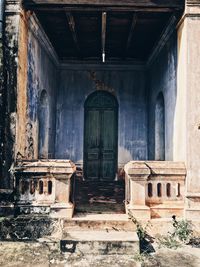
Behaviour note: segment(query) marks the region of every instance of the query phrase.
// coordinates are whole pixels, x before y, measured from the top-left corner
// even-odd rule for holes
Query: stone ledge
[[[76,171],[76,167],[74,163],[72,161],[68,160],[62,160],[52,159],[50,160],[33,160],[29,161],[27,160],[17,161],[17,163],[15,167],[14,168],[14,172],[17,173],[22,173],[26,174],[31,173],[35,173],[42,174],[40,173],[59,174],[71,174],[75,172]]]

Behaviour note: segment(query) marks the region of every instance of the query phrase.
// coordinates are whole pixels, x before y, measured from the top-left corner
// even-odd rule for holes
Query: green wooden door
[[[84,177],[89,180],[114,180],[117,169],[117,131],[118,133],[117,124],[118,105],[114,96],[107,92],[103,91],[98,91],[89,96],[90,97],[86,100],[85,107],[85,122],[84,145]]]

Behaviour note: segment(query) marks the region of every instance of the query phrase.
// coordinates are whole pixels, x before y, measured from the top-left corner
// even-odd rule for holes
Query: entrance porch
[[[52,216],[72,218],[74,211],[85,210],[92,212],[99,204],[101,213],[109,209],[126,215],[130,210],[136,218],[165,218],[174,215],[183,217],[186,197],[186,169],[190,168],[185,147],[186,124],[181,115],[186,115],[182,104],[187,99],[182,91],[180,53],[180,21],[184,8],[183,1],[167,1],[155,3],[148,0],[141,4],[136,1],[123,3],[110,1],[103,3],[98,1],[83,3],[72,1],[25,1],[20,13],[19,22],[20,33],[18,43],[17,94],[16,133],[13,138],[14,164],[12,170],[14,174],[14,187],[17,192],[17,206],[20,212],[44,212]]]
[[[129,212],[138,219],[169,218],[173,215],[183,218],[184,206],[185,182],[186,171],[183,163],[147,161],[132,161],[125,165],[125,183],[117,181],[99,183],[98,181],[88,182],[84,181],[78,182],[76,175],[76,167],[71,161],[65,160],[41,160],[37,161],[19,161],[15,169],[17,196],[18,196],[17,203],[20,213],[31,214],[29,213],[48,214],[52,217],[72,218],[74,211],[81,213],[85,216],[89,213],[98,214],[110,214],[111,218],[115,213],[119,216],[124,213],[129,214]]]

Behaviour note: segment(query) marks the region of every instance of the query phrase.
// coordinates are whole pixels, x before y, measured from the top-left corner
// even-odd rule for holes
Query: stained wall
[[[29,24],[28,47],[28,73],[27,92],[28,104],[27,108],[26,141],[26,147],[25,154],[27,158],[38,158],[38,145],[39,127],[38,123],[40,108],[40,104],[39,100],[41,96],[41,92],[45,90],[47,94],[47,97],[49,112],[47,127],[47,128],[42,130],[46,132],[44,133],[47,137],[48,143],[48,149],[47,153],[49,158],[54,158],[55,139],[55,135],[56,127],[55,123],[56,117],[56,107],[57,83],[57,70],[58,68],[50,50],[50,45],[45,37],[44,33],[40,27],[35,17],[30,20]]]
[[[173,160],[174,158],[173,151],[174,141],[174,124],[176,108],[177,90],[177,34],[175,30],[174,32],[156,57],[153,61],[151,65],[148,66],[147,79],[146,86],[148,97],[148,130],[148,156],[150,160],[155,160],[155,114],[156,100],[159,94],[162,93],[164,98],[165,116],[165,160]]]
[[[77,67],[69,66],[64,66],[60,72],[59,77],[59,89],[57,92],[57,113],[55,158],[65,158],[70,159],[76,162],[82,163],[83,159],[84,117],[84,102],[89,95],[96,90],[106,90],[114,94],[119,104],[118,131],[118,165],[126,163],[131,160],[142,160],[147,159],[147,111],[145,87],[145,76],[143,67],[133,66],[127,69],[126,66],[105,66],[100,64],[99,66],[81,66]]]

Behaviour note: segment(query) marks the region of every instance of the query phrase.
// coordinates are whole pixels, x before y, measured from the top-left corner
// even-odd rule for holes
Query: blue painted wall
[[[155,111],[156,99],[159,93],[162,92],[164,97],[165,109],[165,160],[173,160],[173,143],[174,121],[174,117],[176,104],[176,100],[177,90],[176,92],[177,84],[177,36],[176,32],[174,32],[157,57],[149,68],[148,74],[147,85],[148,99],[149,99],[148,103],[149,117],[148,116],[149,124],[149,134],[148,132],[149,140],[149,159],[152,160],[155,158]]]
[[[141,160],[154,159],[155,145],[155,103],[159,92],[163,92],[165,104],[165,160],[173,160],[173,130],[174,114],[176,102],[176,79],[177,57],[177,38],[176,33],[173,34],[153,62],[147,72],[143,66],[115,66],[103,64],[96,65],[78,65],[74,64],[62,65],[59,68],[55,66],[51,57],[45,48],[40,42],[35,33],[29,32],[28,57],[28,116],[31,122],[36,128],[38,117],[38,100],[42,90],[46,90],[49,97],[49,115],[50,119],[49,128],[49,153],[50,157],[68,159],[82,164],[83,160],[84,118],[84,103],[87,97],[95,90],[106,90],[113,93],[116,97],[119,103],[118,134],[118,162],[120,166],[131,160]],[[36,144],[38,136],[33,136]]]
[[[36,26],[34,34],[30,29],[28,37],[28,82],[27,86],[28,106],[27,113],[29,120],[29,122],[34,130],[31,134],[33,142],[33,157],[36,157],[36,153],[38,146],[38,137],[37,132],[34,128],[38,127],[38,123],[39,101],[42,90],[46,91],[48,96],[49,112],[49,129],[47,129],[48,135],[48,151],[49,157],[54,157],[55,139],[55,133],[56,111],[56,102],[57,80],[57,68],[53,62],[52,58],[48,53],[39,37],[40,33],[40,29]]]
[[[112,92],[117,98],[119,105],[118,149],[119,152],[118,161],[120,165],[126,163],[130,160],[143,160],[147,159],[147,111],[145,87],[145,76],[143,70],[118,70],[102,69],[101,70],[82,66],[80,70],[67,69],[63,68],[60,73],[59,78],[60,83],[57,92],[57,112],[56,135],[56,143],[55,158],[68,158],[76,162],[82,163],[83,157],[84,109],[84,103],[89,94],[90,94],[95,90],[103,89]]]

